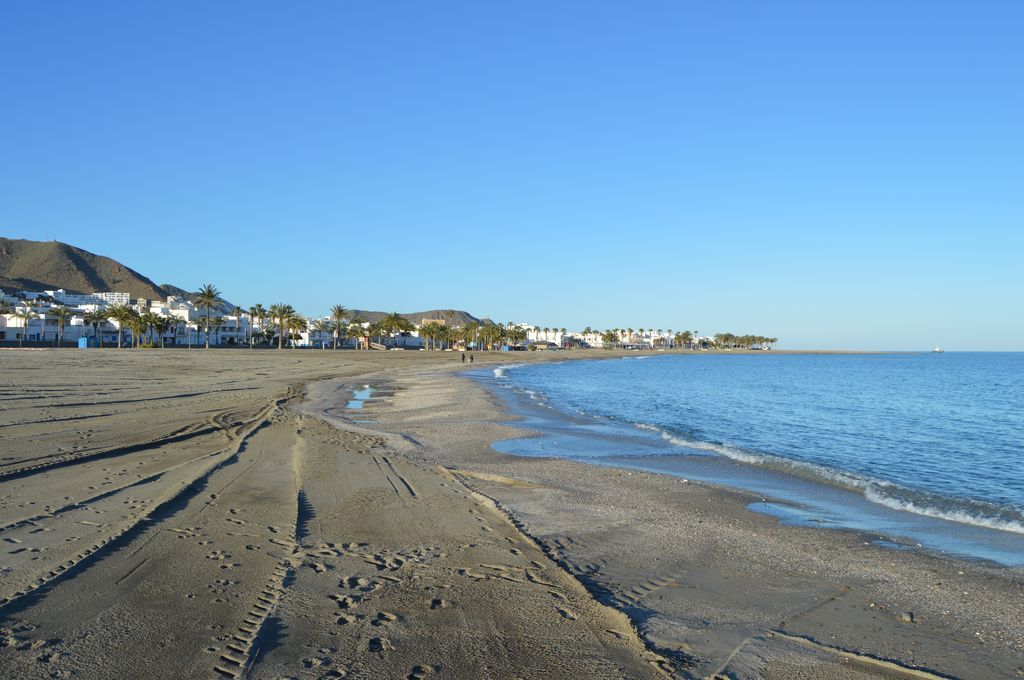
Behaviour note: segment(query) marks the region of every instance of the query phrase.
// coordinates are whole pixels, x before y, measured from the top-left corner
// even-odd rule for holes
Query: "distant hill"
[[[160,287],[163,292],[163,298],[170,296],[174,296],[192,301],[195,296],[195,292],[187,291],[171,284],[162,284]],[[218,296],[219,308],[211,308],[215,313],[225,315],[233,314],[236,305],[223,298],[222,296]]]
[[[195,294],[169,284],[159,285],[138,272],[108,257],[98,255],[59,241],[35,241],[0,237],[0,288],[10,292],[21,290],[37,291],[63,289],[71,293],[87,293],[108,291],[129,293],[133,301],[139,298],[162,300],[171,294],[191,300]],[[234,308],[231,303],[222,299],[222,313],[229,313]]]
[[[461,326],[471,323],[486,325],[492,322],[488,320],[482,320],[464,311],[451,309],[441,310],[436,309],[419,312],[400,313],[400,315],[418,325],[424,319],[439,319],[444,320],[448,326]],[[385,312],[354,309],[350,311],[350,318],[358,316],[372,323],[378,321],[392,312]]]
[[[192,300],[196,294],[171,284],[159,285],[138,272],[110,258],[92,253],[62,242],[0,238],[0,289],[10,292],[21,290],[37,291],[63,289],[71,293],[87,293],[109,291],[129,293],[133,301],[141,297],[153,300],[162,300],[171,295]],[[489,324],[490,320],[481,320],[465,311],[435,309],[420,312],[402,313],[404,317],[417,324],[423,319],[444,319],[448,325],[464,325],[468,323]],[[391,312],[352,310],[351,316],[357,315],[372,322],[379,320]],[[235,305],[220,297],[221,304],[217,314],[231,314]]]
[[[45,242],[0,238],[0,288],[7,290],[26,290],[37,291],[62,288],[69,292],[82,293],[109,291],[128,292],[133,299],[141,297],[156,299],[166,297],[164,291],[152,281],[141,274],[110,258],[94,254],[67,244],[55,241]]]

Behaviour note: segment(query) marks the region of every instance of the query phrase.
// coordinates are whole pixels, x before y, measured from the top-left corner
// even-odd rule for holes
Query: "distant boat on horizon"
[[[944,353],[944,349],[937,345],[933,348],[932,352],[935,353]]]

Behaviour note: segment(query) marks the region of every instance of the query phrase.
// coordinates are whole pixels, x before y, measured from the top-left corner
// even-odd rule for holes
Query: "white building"
[[[108,305],[126,305],[130,304],[130,296],[128,293],[116,292],[99,292],[92,295]]]
[[[87,294],[78,294],[68,293],[63,289],[42,291],[56,302],[71,307],[91,304],[107,306],[130,304],[130,294],[122,292],[98,292]]]

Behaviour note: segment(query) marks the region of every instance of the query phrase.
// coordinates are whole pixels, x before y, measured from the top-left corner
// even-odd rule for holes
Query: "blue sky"
[[[210,280],[237,304],[288,302],[307,314],[324,313],[331,304],[400,311],[442,307],[545,326],[652,327],[775,334],[785,347],[1024,349],[1024,200],[1024,40],[1024,6],[1016,2],[700,3],[302,3],[3,3],[0,17],[0,236],[61,240],[120,260],[156,280],[194,289]]]

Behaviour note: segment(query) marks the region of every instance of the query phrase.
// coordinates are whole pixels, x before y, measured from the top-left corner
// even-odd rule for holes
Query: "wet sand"
[[[898,677],[908,677],[911,667],[953,677],[1024,677],[1021,572],[867,546],[854,534],[785,527],[746,510],[742,494],[658,475],[496,454],[490,442],[521,433],[505,426],[501,405],[475,383],[455,375],[457,354],[296,351],[81,351],[0,352],[0,675],[7,677],[385,677]],[[354,390],[366,383],[377,389],[359,410],[344,408]],[[476,354],[477,365],[507,363],[508,355]],[[521,357],[528,362],[568,358],[561,355]]]
[[[414,458],[450,467],[470,487],[491,498],[562,567],[582,581],[598,600],[628,614],[648,646],[671,662],[674,672],[684,677],[929,677],[996,678],[1024,677],[1024,570],[878,546],[877,535],[780,525],[774,518],[748,511],[746,505],[762,497],[714,485],[689,483],[675,477],[546,458],[518,457],[496,453],[489,445],[497,439],[524,436],[521,429],[508,427],[503,402],[471,380],[447,374],[397,375],[395,395],[369,404],[360,417],[377,419],[376,428],[409,433],[419,443]]]

